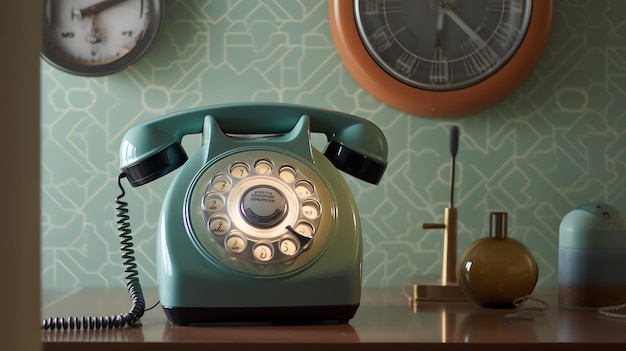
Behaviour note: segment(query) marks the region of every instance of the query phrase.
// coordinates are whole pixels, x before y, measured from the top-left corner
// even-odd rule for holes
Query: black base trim
[[[238,308],[204,307],[200,308],[188,307],[177,307],[163,306],[166,315],[172,324],[179,326],[186,326],[192,324],[223,323],[262,323],[285,324],[305,324],[332,323],[345,324],[354,316],[360,304],[354,305],[326,306],[269,307],[244,307]]]

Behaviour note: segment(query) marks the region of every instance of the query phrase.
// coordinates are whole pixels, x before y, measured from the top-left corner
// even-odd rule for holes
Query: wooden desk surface
[[[548,301],[551,309],[532,320],[506,319],[505,315],[515,311],[486,309],[469,302],[420,303],[412,308],[401,290],[363,289],[360,309],[348,325],[236,325],[177,327],[169,324],[160,306],[147,312],[142,319],[143,327],[96,331],[42,331],[44,350],[97,350],[105,348],[143,350],[171,349],[174,342],[177,350],[214,350],[208,344],[219,345],[220,350],[255,346],[253,349],[294,350],[293,344],[318,344],[325,349],[367,349],[384,344],[392,344],[395,350],[422,348],[461,349],[501,349],[504,343],[508,349],[528,349],[528,343],[539,343],[553,350],[594,343],[602,343],[605,350],[622,349],[626,346],[626,320],[604,318],[592,310],[575,310],[558,307],[555,291],[539,292],[533,295]],[[129,303],[126,291],[122,289],[83,289],[74,291],[46,290],[42,292],[43,317],[97,315],[109,315],[128,311]],[[158,301],[157,289],[144,289],[147,305]]]

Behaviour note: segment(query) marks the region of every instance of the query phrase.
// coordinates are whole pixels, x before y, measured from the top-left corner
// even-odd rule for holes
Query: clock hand
[[[443,1],[439,1],[437,7],[437,24],[436,39],[435,50],[431,67],[430,78],[431,82],[436,83],[445,83],[449,81],[449,66],[447,58],[443,55],[444,30],[443,25],[445,15],[443,7],[445,5]]]
[[[443,43],[444,32],[443,27],[443,23],[445,14],[444,10],[444,6],[441,2],[437,7],[437,22],[436,43],[436,47],[441,48]]]
[[[447,3],[441,1],[441,7],[444,13],[447,15],[468,35],[470,39],[482,45],[486,45],[486,42],[465,22],[451,9]]]
[[[81,16],[84,17],[95,15],[96,15],[101,12],[126,0],[104,0],[80,10],[79,11]]]

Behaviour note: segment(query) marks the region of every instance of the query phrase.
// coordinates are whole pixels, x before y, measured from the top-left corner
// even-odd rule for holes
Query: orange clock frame
[[[353,0],[328,0],[330,29],[338,54],[352,77],[361,87],[380,101],[398,110],[415,116],[433,118],[449,118],[460,117],[481,111],[510,95],[527,78],[538,62],[548,42],[554,11],[554,0],[533,0],[530,21],[524,38],[511,58],[497,71],[485,79],[471,86],[456,90],[439,91],[420,89],[403,83],[389,75],[371,57],[363,43],[357,30]]]

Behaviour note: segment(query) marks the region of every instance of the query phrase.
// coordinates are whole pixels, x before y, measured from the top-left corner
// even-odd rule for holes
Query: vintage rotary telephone
[[[132,127],[123,138],[120,149],[120,164],[123,174],[133,186],[140,186],[183,166],[175,177],[164,200],[159,222],[156,257],[159,297],[168,319],[175,325],[217,322],[305,322],[333,320],[344,323],[354,316],[360,303],[362,259],[362,243],[360,222],[355,202],[347,185],[337,169],[370,183],[378,184],[386,167],[387,145],[383,133],[371,122],[345,113],[295,105],[268,103],[250,103],[212,106],[181,111]],[[182,136],[202,132],[203,145],[188,159],[181,145]],[[328,142],[323,156],[310,142],[310,132],[326,134]],[[129,283],[132,298],[141,304],[131,316],[143,312],[143,300],[131,291],[133,276],[131,268]]]

